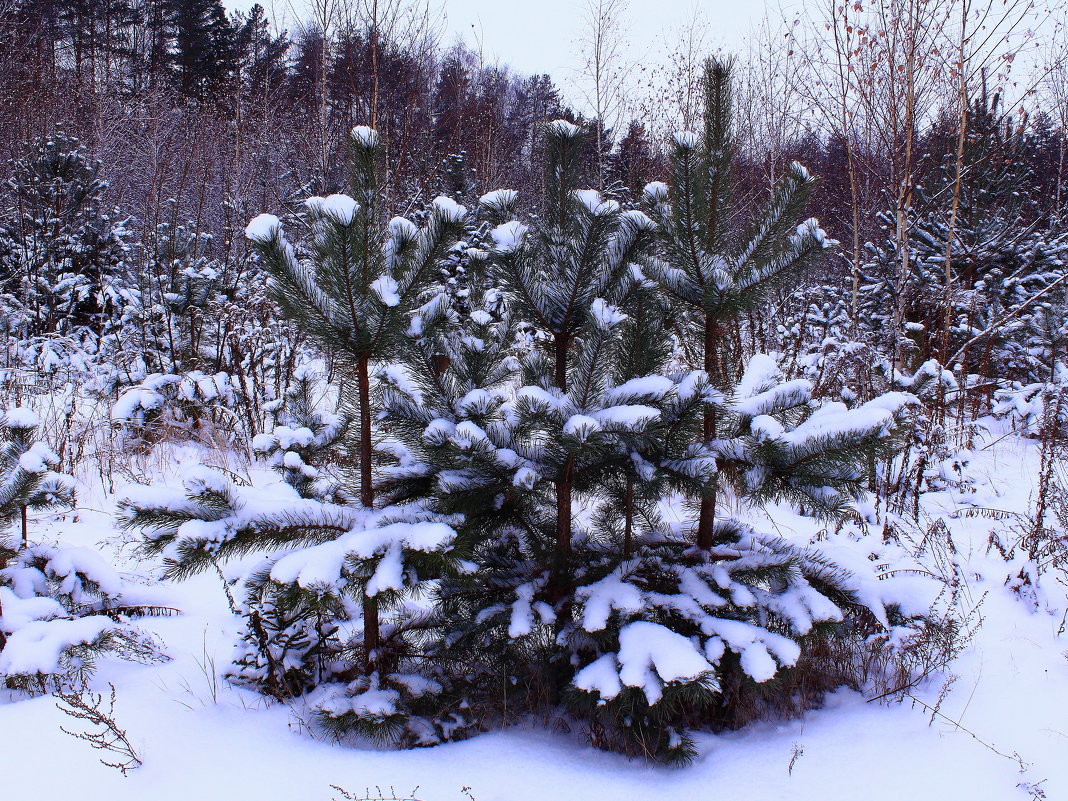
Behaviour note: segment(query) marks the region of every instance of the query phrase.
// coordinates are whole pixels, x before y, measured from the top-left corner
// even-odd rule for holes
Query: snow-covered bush
[[[243,420],[234,413],[241,393],[240,387],[226,372],[209,375],[196,371],[184,374],[151,374],[138,385],[125,390],[112,407],[111,420],[115,426],[139,441],[150,443],[171,437],[187,438],[198,434],[206,427],[222,429],[232,433],[243,428]]]
[[[329,499],[339,487],[322,468],[328,464],[335,464],[342,458],[341,447],[350,423],[345,416],[322,406],[329,393],[325,383],[325,367],[320,361],[299,366],[294,372],[292,382],[284,398],[267,405],[266,409],[273,417],[276,423],[272,430],[256,435],[252,440],[252,450],[256,455],[266,457],[271,467],[281,474],[284,481],[295,489],[301,497]]]
[[[26,512],[69,505],[73,500],[73,479],[52,471],[59,459],[42,443],[35,441],[40,422],[27,408],[9,409],[0,422],[5,437],[0,454],[3,483],[0,487],[0,523],[6,531],[0,532],[0,678],[8,687],[41,692],[53,687],[82,683],[93,669],[95,656],[108,651],[144,652],[144,647],[130,631],[104,613],[122,603],[122,583],[117,574],[95,553],[85,548],[65,548],[31,544],[26,523]],[[21,536],[9,536],[10,527],[21,517]]]
[[[1056,371],[1053,381],[1022,385],[1015,382],[994,392],[993,417],[1006,421],[1012,429],[1029,438],[1040,438],[1056,430],[1063,431],[1068,424],[1068,405],[1062,400],[1068,393],[1068,370],[1061,364]]]
[[[0,576],[0,677],[6,686],[30,692],[43,692],[59,687],[75,687],[83,685],[91,674],[99,657],[109,653],[140,660],[151,658],[153,646],[121,617],[124,610],[124,585],[116,572],[95,552],[86,548],[26,545],[16,550],[8,548]],[[0,558],[6,552],[0,546]]]

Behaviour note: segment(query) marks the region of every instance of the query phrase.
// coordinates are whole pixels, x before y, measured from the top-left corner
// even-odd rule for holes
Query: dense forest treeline
[[[114,350],[130,381],[155,371],[257,372],[265,358],[276,370],[274,395],[282,391],[295,349],[279,344],[279,324],[263,297],[264,277],[241,234],[246,221],[261,211],[296,210],[304,196],[342,191],[348,183],[347,142],[353,125],[371,125],[384,142],[383,213],[420,215],[440,192],[471,206],[484,192],[513,187],[527,203],[543,190],[544,123],[561,118],[587,128],[579,182],[633,207],[647,182],[669,180],[672,133],[700,127],[699,64],[705,53],[699,17],[681,33],[659,65],[628,65],[611,45],[625,35],[621,0],[590,0],[583,47],[584,116],[549,75],[523,76],[459,44],[445,46],[435,10],[418,0],[313,4],[292,31],[277,30],[262,7],[231,15],[218,0],[5,0],[0,18],[0,154],[5,155],[2,197],[3,286],[9,330],[26,336],[90,334],[92,351]],[[936,9],[883,0],[869,4],[824,3],[781,25],[765,22],[735,61],[731,187],[740,220],[767,200],[775,182],[796,159],[819,178],[807,208],[841,245],[815,268],[813,286],[781,295],[774,315],[749,315],[734,331],[737,356],[769,349],[801,355],[829,336],[878,344],[892,369],[914,368],[932,357],[1026,382],[1050,376],[1068,335],[1058,304],[1064,225],[1066,147],[1063,36],[1048,3],[942,4]],[[75,257],[51,245],[92,232]],[[54,344],[22,352],[20,362],[48,360]],[[67,290],[73,284],[83,296],[72,318]]]

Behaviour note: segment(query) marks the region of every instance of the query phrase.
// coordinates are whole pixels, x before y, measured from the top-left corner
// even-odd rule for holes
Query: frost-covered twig
[[[334,801],[376,801],[422,801],[415,795],[418,791],[418,786],[407,794],[398,794],[394,788],[390,787],[387,795],[381,787],[375,785],[373,794],[371,788],[365,788],[363,795],[357,795],[337,785],[331,784],[331,788],[341,794],[339,799],[334,799]]]
[[[93,748],[108,751],[117,755],[120,761],[110,762],[102,758],[100,763],[120,770],[124,776],[144,763],[131,742],[125,730],[120,728],[114,717],[116,691],[114,685],[109,683],[110,695],[105,710],[103,695],[84,689],[77,691],[55,690],[54,695],[58,700],[56,706],[64,713],[78,720],[86,721],[89,725],[100,727],[99,731],[77,732],[60,727],[64,733],[89,743]]]

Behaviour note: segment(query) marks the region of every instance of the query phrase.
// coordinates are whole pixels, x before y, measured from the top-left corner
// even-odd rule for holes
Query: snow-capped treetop
[[[271,214],[264,213],[253,218],[248,224],[245,229],[245,237],[255,242],[267,242],[273,239],[281,229],[281,222],[277,216]]]
[[[675,144],[680,147],[688,149],[694,149],[700,144],[700,135],[692,131],[682,131],[674,134],[672,138]]]
[[[410,220],[401,216],[395,216],[389,222],[387,226],[390,234],[395,238],[407,240],[415,238],[418,234],[418,226]]]
[[[378,132],[369,126],[357,126],[352,129],[351,134],[352,138],[356,144],[368,149],[377,147],[380,139]]]
[[[351,225],[355,215],[359,208],[357,201],[348,195],[340,194],[333,194],[326,197],[315,196],[307,199],[305,204],[309,211],[322,216],[331,216],[343,225]]]
[[[646,200],[653,202],[662,202],[668,199],[670,192],[669,187],[663,182],[656,181],[646,184],[643,190],[643,195]]]
[[[562,119],[558,119],[548,123],[547,128],[550,133],[563,137],[569,138],[577,136],[581,131],[580,127],[572,123]]]

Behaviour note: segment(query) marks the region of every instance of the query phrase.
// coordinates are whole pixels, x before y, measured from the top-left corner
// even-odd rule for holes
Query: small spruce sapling
[[[299,366],[294,372],[292,383],[283,398],[271,405],[269,409],[276,421],[274,428],[253,438],[252,449],[256,454],[266,457],[269,463],[301,497],[332,500],[339,489],[336,479],[332,479],[325,468],[335,465],[342,456],[342,447],[349,428],[349,421],[342,413],[322,407],[328,395],[321,363],[313,362]]]

